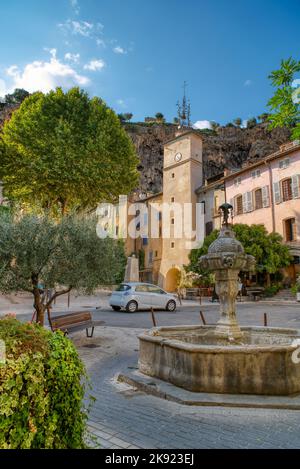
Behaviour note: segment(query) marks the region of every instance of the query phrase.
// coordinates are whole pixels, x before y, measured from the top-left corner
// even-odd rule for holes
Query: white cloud
[[[65,59],[71,62],[75,63],[79,63],[80,58],[80,54],[76,53],[78,54],[73,54],[69,52],[65,54]]]
[[[92,33],[95,28],[93,23],[90,23],[86,21],[74,21],[69,19],[63,23],[58,24],[59,28],[66,33],[70,33],[74,35],[80,35],[84,37],[91,37]]]
[[[252,85],[252,81],[249,79],[248,79],[244,82],[244,86],[251,86]]]
[[[202,120],[194,123],[193,128],[196,129],[211,129],[212,127],[211,122],[207,120]]]
[[[78,1],[79,0],[70,0],[70,3],[73,10],[76,15],[79,15],[80,11],[80,7]]]
[[[6,92],[11,92],[16,88],[23,88],[30,92],[41,91],[46,92],[59,86],[65,89],[71,88],[73,86],[87,86],[90,82],[88,77],[78,74],[71,66],[60,61],[56,56],[56,49],[51,49],[50,52],[51,56],[50,61],[34,61],[26,65],[22,70],[16,65],[10,66],[6,71],[7,76],[10,78],[10,82],[7,87],[5,84]]]
[[[128,52],[125,49],[120,46],[116,46],[115,48],[114,46],[113,52],[117,54],[125,54]]]
[[[127,107],[127,106],[124,100],[123,99],[119,99],[116,101],[119,106],[124,109],[128,108]]]
[[[97,38],[96,37],[96,42],[97,46],[100,46],[104,48],[106,47],[106,43],[103,39]]]
[[[5,95],[6,93],[7,95],[7,90],[6,85],[4,80],[0,79],[0,98],[4,97]]]
[[[103,69],[105,67],[105,63],[103,60],[99,59],[95,60],[92,60],[88,63],[84,65],[84,69],[86,70],[95,71]]]

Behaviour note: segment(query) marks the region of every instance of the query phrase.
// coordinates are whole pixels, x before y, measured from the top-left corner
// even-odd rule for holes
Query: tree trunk
[[[42,326],[44,326],[45,318],[45,308],[42,301],[41,296],[40,290],[36,287],[33,288],[34,302],[34,307],[36,311],[37,315],[36,316],[36,322],[40,324]]]
[[[267,287],[270,287],[271,285],[271,279],[270,272],[269,274],[267,271],[266,276]]]

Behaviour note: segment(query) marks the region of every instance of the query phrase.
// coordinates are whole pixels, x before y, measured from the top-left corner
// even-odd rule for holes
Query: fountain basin
[[[294,358],[300,345],[294,343],[295,339],[300,339],[298,331],[294,329],[258,327],[241,327],[242,338],[231,342],[215,334],[216,326],[177,326],[154,328],[139,336],[140,345],[139,370],[146,375],[162,379],[175,385],[194,392],[203,392],[227,394],[286,395],[300,393],[300,363],[296,363]]]

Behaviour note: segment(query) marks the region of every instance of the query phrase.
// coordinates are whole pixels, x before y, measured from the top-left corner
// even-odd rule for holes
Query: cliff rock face
[[[199,131],[203,139],[203,157],[204,177],[208,178],[218,175],[226,168],[230,170],[238,169],[245,165],[256,161],[278,150],[280,145],[289,141],[291,132],[287,129],[275,129],[269,132],[267,124],[260,124],[250,129],[243,129],[235,127],[221,127],[216,131]],[[144,193],[156,193],[162,191],[163,167],[163,143],[175,136],[176,126],[171,124],[158,124],[128,123],[124,125],[136,148],[140,161],[138,168],[140,172],[140,182],[137,192]],[[9,119],[12,113],[18,106],[14,105],[5,105],[0,103],[0,130],[5,120]]]
[[[209,178],[218,175],[226,168],[230,170],[238,169],[246,164],[250,164],[279,150],[279,146],[289,141],[291,132],[287,129],[275,129],[271,131],[268,130],[268,124],[260,124],[250,129],[244,129],[233,127],[221,127],[216,131],[199,131],[203,139],[203,160],[204,174],[205,178]],[[155,193],[162,191],[163,163],[163,143],[175,136],[176,126],[163,124],[150,126],[139,124],[126,124],[126,129],[133,141],[140,159],[139,170],[141,174],[138,192],[149,193]]]

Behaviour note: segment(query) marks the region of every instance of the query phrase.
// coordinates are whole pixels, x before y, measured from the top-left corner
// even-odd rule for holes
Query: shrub
[[[265,289],[264,293],[266,297],[273,297],[280,290],[280,286],[278,285],[272,285],[272,286],[265,288]]]
[[[86,385],[86,374],[82,363],[72,342],[60,332],[52,333],[35,324],[24,324],[12,318],[6,317],[0,321],[0,338],[5,342],[6,350],[6,360],[4,364],[0,364],[0,449],[51,449],[84,448],[85,428],[87,413],[83,406],[83,401]]]

